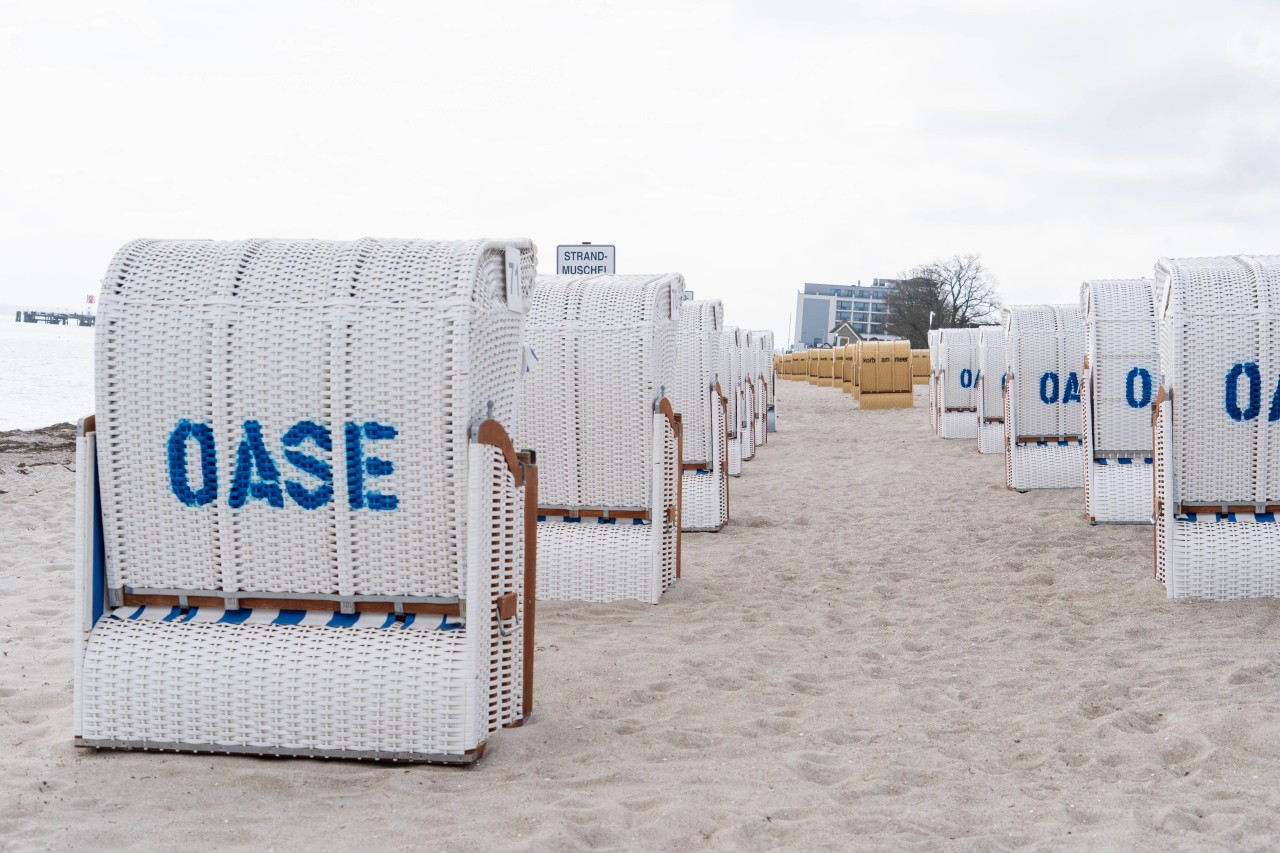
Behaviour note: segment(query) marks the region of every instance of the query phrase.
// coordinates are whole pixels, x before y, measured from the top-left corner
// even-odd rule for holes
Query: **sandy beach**
[[[374,849],[925,850],[1268,849],[1280,835],[1280,601],[1170,602],[1151,575],[1151,529],[1086,525],[1079,490],[1018,494],[1005,490],[1001,458],[977,454],[974,443],[933,438],[919,385],[913,410],[862,411],[836,390],[783,381],[778,392],[780,430],[732,484],[732,524],[720,534],[685,534],[684,577],[657,605],[539,605],[536,711],[530,726],[497,734],[474,769],[78,750],[70,744],[73,456],[66,433],[0,435],[0,850],[89,848]]]

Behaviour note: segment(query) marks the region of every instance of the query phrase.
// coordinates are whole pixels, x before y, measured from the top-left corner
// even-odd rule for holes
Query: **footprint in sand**
[[[786,765],[790,771],[803,780],[824,786],[836,785],[851,776],[851,767],[844,758],[824,753],[806,752],[793,756],[787,760]]]

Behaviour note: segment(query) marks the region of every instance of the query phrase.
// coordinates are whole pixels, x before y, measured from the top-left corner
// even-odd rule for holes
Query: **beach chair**
[[[1081,383],[1081,405],[1085,474],[1084,481],[1085,517],[1092,524],[1152,524],[1153,516],[1152,406],[1158,386],[1158,336],[1156,310],[1158,301],[1151,279],[1090,281],[1083,284],[1081,294],[1086,340],[1086,354]]]
[[[746,439],[742,425],[744,416],[745,394],[743,387],[742,347],[741,342],[742,332],[737,326],[726,326],[722,333],[719,374],[722,392],[728,398],[728,474],[734,478],[742,474],[743,444]],[[812,383],[814,378],[812,374],[813,364],[807,356],[802,362],[804,373],[799,377]]]
[[[945,439],[977,439],[977,403],[975,389],[976,374],[979,367],[977,357],[977,328],[948,328],[939,330],[937,384],[937,412],[938,434]]]
[[[1078,305],[1032,305],[1011,307],[1004,312],[1006,356],[1005,419],[1006,485],[1017,491],[1053,488],[1079,488],[1083,487],[1084,461],[1080,411],[1081,391],[1080,373],[1084,359],[1084,320]]]
[[[978,329],[978,354],[977,393],[978,449],[980,453],[995,454],[1004,452],[1004,422],[1003,391],[1006,369],[1004,332],[1001,326],[983,326]]]
[[[1154,431],[1154,465],[1156,573],[1171,598],[1229,599],[1280,596],[1280,446],[1275,427],[1280,418],[1280,347],[1280,256],[1236,256],[1213,258],[1161,259],[1155,266],[1155,292],[1160,295],[1159,321],[1161,386],[1157,392]]]
[[[540,469],[538,521],[538,599],[599,602],[631,600],[653,603],[679,578],[681,453],[679,421],[671,400],[676,388],[677,336],[685,283],[679,275],[538,276],[525,323],[525,342],[538,361],[523,375],[515,434],[521,446],[536,447]]]
[[[860,409],[912,408],[914,395],[911,374],[909,342],[904,340],[864,342],[858,345],[859,359],[857,370],[858,382],[857,387]]]
[[[734,337],[739,351],[736,364],[737,370],[735,385],[739,389],[738,424],[739,445],[742,462],[754,460],[757,445],[756,432],[757,410],[757,383],[754,377],[755,352],[752,346],[748,330],[733,327],[735,331]]]
[[[765,424],[767,433],[775,433],[777,428],[776,411],[776,387],[779,376],[778,371],[780,357],[775,355],[775,339],[772,331],[762,331],[760,345],[765,357],[765,364],[766,410]]]
[[[535,470],[531,454],[517,454],[504,427],[514,416],[522,309],[536,266],[534,245],[525,240],[443,242],[364,240],[354,241],[134,241],[118,252],[103,282],[97,321],[96,416],[83,421],[77,453],[76,618],[73,725],[76,745],[85,747],[469,763],[482,756],[489,734],[526,720],[532,701]]]
[[[912,375],[913,385],[928,385],[931,371],[929,349],[911,349],[911,355]]]
[[[769,407],[769,397],[771,385],[770,350],[766,349],[765,333],[753,330],[747,332],[747,343],[750,356],[750,376],[753,398],[753,441],[757,448],[767,444],[767,430]]]
[[[718,370],[723,339],[723,309],[720,300],[696,300],[685,302],[681,307],[678,340],[678,353],[673,403],[682,420],[683,434],[682,492],[681,497],[682,529],[686,531],[719,531],[729,519],[728,452],[727,429],[728,404],[718,379]]]
[[[938,413],[937,375],[939,367],[939,350],[940,330],[929,329],[927,335],[930,369],[928,384],[930,425],[935,435],[939,434],[940,419]]]

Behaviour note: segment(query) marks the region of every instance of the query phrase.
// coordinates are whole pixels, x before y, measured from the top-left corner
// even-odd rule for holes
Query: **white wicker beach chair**
[[[977,328],[948,328],[939,330],[937,385],[937,412],[938,434],[945,439],[976,439],[978,434],[977,423],[977,398],[975,383],[979,366],[977,354]]]
[[[937,375],[939,368],[939,350],[940,330],[930,329],[927,334],[930,366],[928,385],[930,426],[935,435],[939,434],[938,399],[937,390]]]
[[[682,420],[683,432],[682,495],[682,529],[686,531],[719,531],[727,523],[729,516],[727,402],[719,381],[720,350],[723,344],[723,309],[720,300],[697,300],[685,302],[681,307],[675,389],[673,403]]]
[[[685,282],[678,274],[659,275],[539,276],[531,299],[524,338],[538,360],[535,367],[522,375],[520,404],[515,433],[519,444],[537,449],[540,471],[538,523],[538,598],[598,602],[633,600],[655,603],[679,576],[681,455],[679,426],[670,398],[676,387],[677,332]]]
[[[743,462],[754,460],[758,441],[757,437],[759,388],[756,366],[756,349],[752,342],[752,333],[748,330],[738,328],[737,337],[741,349],[739,383],[742,395],[739,410],[741,421],[739,425],[740,445]]]
[[[730,476],[740,476],[742,472],[742,462],[754,456],[754,436],[748,428],[750,424],[749,392],[745,384],[744,349],[745,332],[736,326],[728,326],[724,328],[720,371],[722,391],[729,399],[729,436],[728,443],[729,465],[728,469]]]
[[[978,354],[977,395],[978,448],[980,453],[995,454],[1004,452],[1004,426],[1003,389],[1006,371],[1004,329],[999,326],[983,326],[978,329]]]
[[[777,363],[774,353],[775,347],[773,331],[762,331],[757,333],[760,337],[760,345],[763,355],[763,365],[762,370],[766,392],[765,399],[765,420],[766,432],[776,432],[776,385],[778,380]]]
[[[1083,487],[1084,455],[1080,429],[1081,370],[1084,358],[1084,331],[1082,314],[1078,305],[1034,305],[1013,307],[1004,311],[1004,324],[1007,368],[1005,394],[1006,485],[1017,491],[1051,488],[1079,488]]]
[[[1155,288],[1160,297],[1160,357],[1161,387],[1157,393],[1154,450],[1156,572],[1171,598],[1192,597],[1214,599],[1280,596],[1280,440],[1276,440],[1276,423],[1280,421],[1280,347],[1280,256],[1236,257],[1160,260],[1155,267]]]
[[[750,377],[753,394],[753,435],[754,443],[757,448],[767,444],[769,412],[769,398],[772,391],[772,348],[763,331],[747,331],[747,343],[750,354]]]
[[[1081,407],[1085,473],[1085,517],[1092,523],[1153,523],[1152,409],[1158,384],[1158,337],[1156,310],[1158,299],[1150,279],[1085,281],[1080,294],[1086,333],[1086,356],[1082,380]]]
[[[531,707],[535,471],[529,456],[518,457],[502,425],[514,416],[522,306],[537,263],[529,241],[446,243],[401,240],[340,242],[257,240],[238,242],[138,241],[121,249],[104,279],[97,324],[97,415],[83,424],[78,454],[74,732],[77,746],[468,763],[481,756],[489,733],[523,722]]]

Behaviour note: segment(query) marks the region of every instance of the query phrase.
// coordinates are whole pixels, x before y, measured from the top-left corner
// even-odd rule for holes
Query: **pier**
[[[36,311],[16,311],[15,322],[38,323],[57,325],[77,325],[83,327],[94,327],[96,318],[94,314]]]

